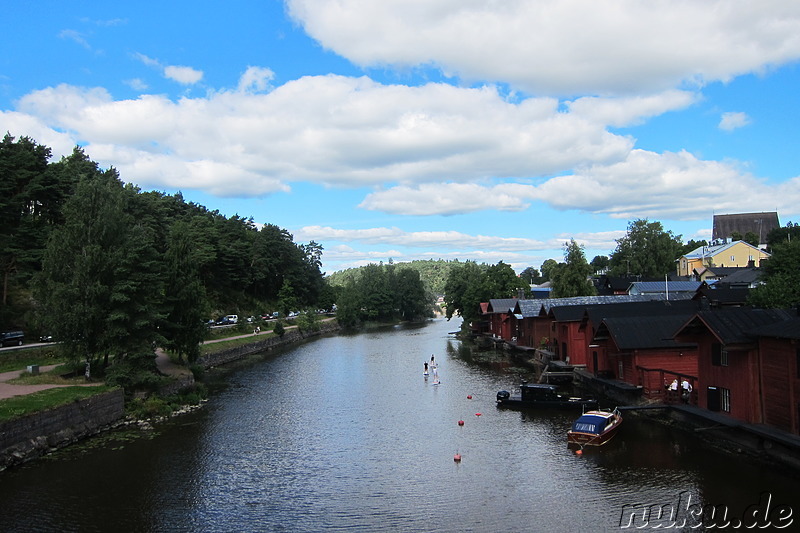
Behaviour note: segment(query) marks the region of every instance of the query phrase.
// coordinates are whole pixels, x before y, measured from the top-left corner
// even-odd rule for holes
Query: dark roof
[[[794,316],[796,317],[780,322],[755,328],[749,332],[755,335],[765,337],[770,337],[800,340],[800,317]]]
[[[489,304],[487,310],[488,313],[509,313],[515,306],[518,300],[514,298],[508,299],[490,299]]]
[[[746,270],[751,267],[729,267],[713,266],[705,267],[705,271],[708,271],[709,275],[714,276],[718,278],[724,278],[737,272],[742,270]]]
[[[746,268],[739,269],[718,282],[721,283],[731,285],[747,285],[754,284],[761,279],[763,271],[761,268],[745,267]]]
[[[553,307],[577,307],[581,309],[589,305],[606,304],[612,304],[624,302],[638,302],[658,300],[663,300],[664,296],[659,294],[637,295],[612,295],[590,296],[563,298],[553,298],[530,300],[518,300],[514,309],[514,313],[522,315],[524,317],[530,317],[548,314]]]
[[[714,310],[701,311],[676,331],[676,335],[686,329],[696,326],[698,321],[703,324],[724,344],[744,343],[753,341],[755,336],[752,332],[764,326],[775,325],[795,317],[796,315],[788,311],[779,309],[756,309],[748,307],[730,307]]]
[[[721,286],[717,283],[713,287],[705,286],[700,288],[694,296],[693,300],[707,300],[711,306],[726,305],[745,305],[750,291],[750,288],[732,288],[728,286]]]
[[[739,232],[743,237],[746,233],[750,232],[760,236],[760,244],[764,244],[770,231],[781,226],[780,225],[777,212],[760,212],[756,213],[746,213],[736,214],[714,215],[713,220],[712,240],[729,238],[733,232]]]
[[[604,331],[609,333],[619,349],[624,350],[662,348],[694,347],[695,343],[679,343],[673,339],[673,333],[692,315],[688,313],[664,316],[643,316],[611,317],[604,319],[596,335],[602,335]]]
[[[703,283],[699,281],[663,281],[633,282],[629,290],[642,294],[665,293],[690,292],[694,293],[700,286]]]
[[[604,319],[612,317],[634,317],[638,316],[653,317],[660,317],[672,315],[684,316],[687,320],[700,310],[699,303],[687,298],[682,300],[634,302],[621,303],[612,305],[594,305],[585,307],[585,315],[594,324],[600,324]]]

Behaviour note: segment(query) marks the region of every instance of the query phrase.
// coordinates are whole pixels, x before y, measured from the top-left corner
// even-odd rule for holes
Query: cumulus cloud
[[[301,241],[326,242],[325,254],[326,262],[339,265],[340,269],[360,266],[381,261],[403,262],[428,259],[469,260],[491,264],[503,261],[519,271],[529,266],[540,265],[552,250],[560,250],[566,242],[573,238],[586,248],[607,250],[616,247],[616,240],[624,236],[625,230],[592,233],[558,234],[546,241],[526,238],[515,238],[481,235],[472,235],[456,231],[407,232],[395,227],[391,228],[381,227],[351,230],[319,226],[306,226],[294,231],[294,237]],[[366,246],[369,252],[365,252],[356,246]]]
[[[195,84],[201,80],[203,76],[203,72],[187,66],[171,66],[173,65],[164,67],[164,74],[166,78],[171,79],[185,85]]]
[[[751,123],[750,118],[745,112],[727,112],[722,114],[720,122],[718,126],[720,130],[729,131],[743,127]]]
[[[253,196],[276,190],[275,182],[309,181],[332,186],[376,186],[389,182],[408,185],[449,180],[462,183],[485,179],[544,176],[582,165],[614,162],[625,158],[633,146],[632,139],[610,133],[602,122],[561,110],[556,100],[541,97],[512,104],[492,87],[472,89],[433,83],[417,87],[379,84],[368,79],[329,75],[306,77],[289,82],[266,93],[219,91],[203,97],[172,100],[162,95],[143,95],[135,99],[116,100],[104,89],[61,85],[30,93],[19,100],[17,108],[57,130],[70,132],[96,158],[93,146],[117,145],[116,154],[137,150],[143,157],[157,153],[176,167],[192,161],[205,160],[242,169],[243,173],[221,177],[237,190],[249,190]],[[98,161],[118,167],[126,178],[153,181],[127,167],[128,163],[111,159]],[[248,69],[238,87],[250,87],[255,79],[267,80],[267,71]],[[509,197],[505,209],[523,208]],[[239,177],[248,180],[239,186],[232,181]],[[264,178],[253,182],[251,174]]]
[[[274,77],[274,73],[271,69],[262,67],[249,66],[239,80],[238,89],[241,92],[249,91],[258,92],[264,91],[270,88],[270,82]]]
[[[447,74],[470,80],[494,80],[507,82],[530,93],[567,95],[656,92],[685,84],[695,85],[717,80],[726,81],[738,75],[797,60],[800,55],[800,3],[777,0],[713,0],[701,2],[690,0],[643,2],[636,0],[560,0],[547,2],[476,0],[383,0],[377,3],[360,0],[286,0],[289,14],[321,45],[362,66],[396,66],[437,65]]]

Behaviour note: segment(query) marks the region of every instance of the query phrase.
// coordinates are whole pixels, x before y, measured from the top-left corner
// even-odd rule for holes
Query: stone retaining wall
[[[16,419],[0,423],[0,470],[13,465],[19,464],[42,455],[54,449],[60,448],[101,431],[107,428],[124,417],[124,394],[121,388],[45,411],[35,413]]]
[[[259,336],[253,335],[254,342],[217,352],[203,355],[198,359],[198,363],[205,368],[209,368],[226,364],[260,352],[267,351],[282,346],[294,343],[309,337],[318,336],[325,333],[330,333],[340,329],[337,321],[328,321],[320,324],[320,329],[318,332],[302,333],[297,328],[289,329],[282,337],[274,336],[266,337],[262,340],[255,340]]]

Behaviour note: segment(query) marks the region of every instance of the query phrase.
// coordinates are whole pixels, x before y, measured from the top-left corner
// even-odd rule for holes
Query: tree
[[[536,268],[528,266],[520,274],[520,278],[525,281],[529,285],[534,285],[542,283],[542,276]]]
[[[206,291],[200,278],[199,269],[200,260],[195,252],[193,235],[189,223],[177,220],[172,227],[168,239],[168,245],[165,256],[165,298],[166,316],[161,328],[162,334],[165,339],[165,347],[177,353],[181,362],[186,355],[188,362],[195,362],[199,354],[199,343],[203,340],[205,333],[205,324],[203,319],[207,311]]]
[[[492,296],[485,289],[484,284],[486,267],[471,261],[466,262],[451,269],[445,287],[446,318],[450,319],[455,315],[461,316],[466,324],[480,316],[480,303],[488,301]]]
[[[675,260],[679,257],[683,247],[680,235],[673,235],[671,231],[665,231],[659,221],[650,222],[646,219],[638,219],[629,223],[626,236],[617,240],[617,248],[610,256],[610,266],[612,274],[618,276],[634,275],[644,277],[661,277],[675,270]]]
[[[544,281],[548,281],[552,279],[552,271],[558,267],[558,262],[553,259],[546,259],[541,266],[541,274]]]
[[[554,271],[552,281],[552,296],[556,298],[595,295],[596,292],[589,278],[592,271],[591,266],[587,263],[582,246],[579,245],[572,239],[564,245],[564,251],[565,262]]]
[[[601,256],[599,255],[594,257],[590,263],[593,273],[598,274],[596,273],[600,272],[607,270],[610,261],[608,256]]]
[[[159,317],[157,312],[162,292],[152,245],[152,233],[125,210],[130,199],[114,169],[81,179],[74,195],[64,206],[64,225],[53,232],[46,248],[37,292],[45,310],[43,321],[67,349],[74,361],[83,356],[88,364],[95,364],[101,358],[106,365],[110,354],[121,355],[150,348],[158,338],[156,324]]]
[[[489,294],[491,298],[509,298],[516,297],[519,293],[520,289],[526,288],[524,282],[514,271],[509,265],[501,261],[494,265],[490,266],[486,269],[485,278],[485,291]]]
[[[764,267],[763,285],[752,290],[749,297],[749,303],[758,307],[771,308],[785,308],[794,306],[800,303],[800,239],[793,240],[774,244],[772,248],[772,254]]]

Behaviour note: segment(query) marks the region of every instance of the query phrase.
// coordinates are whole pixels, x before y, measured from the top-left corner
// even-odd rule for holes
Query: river
[[[619,433],[609,445],[577,455],[566,447],[566,433],[576,414],[525,412],[495,408],[496,390],[512,388],[517,377],[471,363],[469,353],[450,333],[460,324],[439,319],[422,326],[395,326],[359,334],[324,337],[240,364],[224,373],[225,387],[216,388],[203,408],[158,425],[154,432],[108,435],[0,474],[0,531],[210,531],[349,531],[479,532],[498,531],[618,531],[632,510],[651,505],[674,507],[685,520],[689,503],[724,507],[733,522],[770,504],[766,519],[778,523],[777,505],[799,510],[795,476],[708,448],[691,435],[629,414]],[[441,385],[423,377],[423,362],[436,356]],[[791,531],[800,520],[794,515],[783,521]],[[690,513],[687,527],[700,523]],[[633,522],[643,525],[641,512]],[[651,513],[649,527],[658,524]]]

